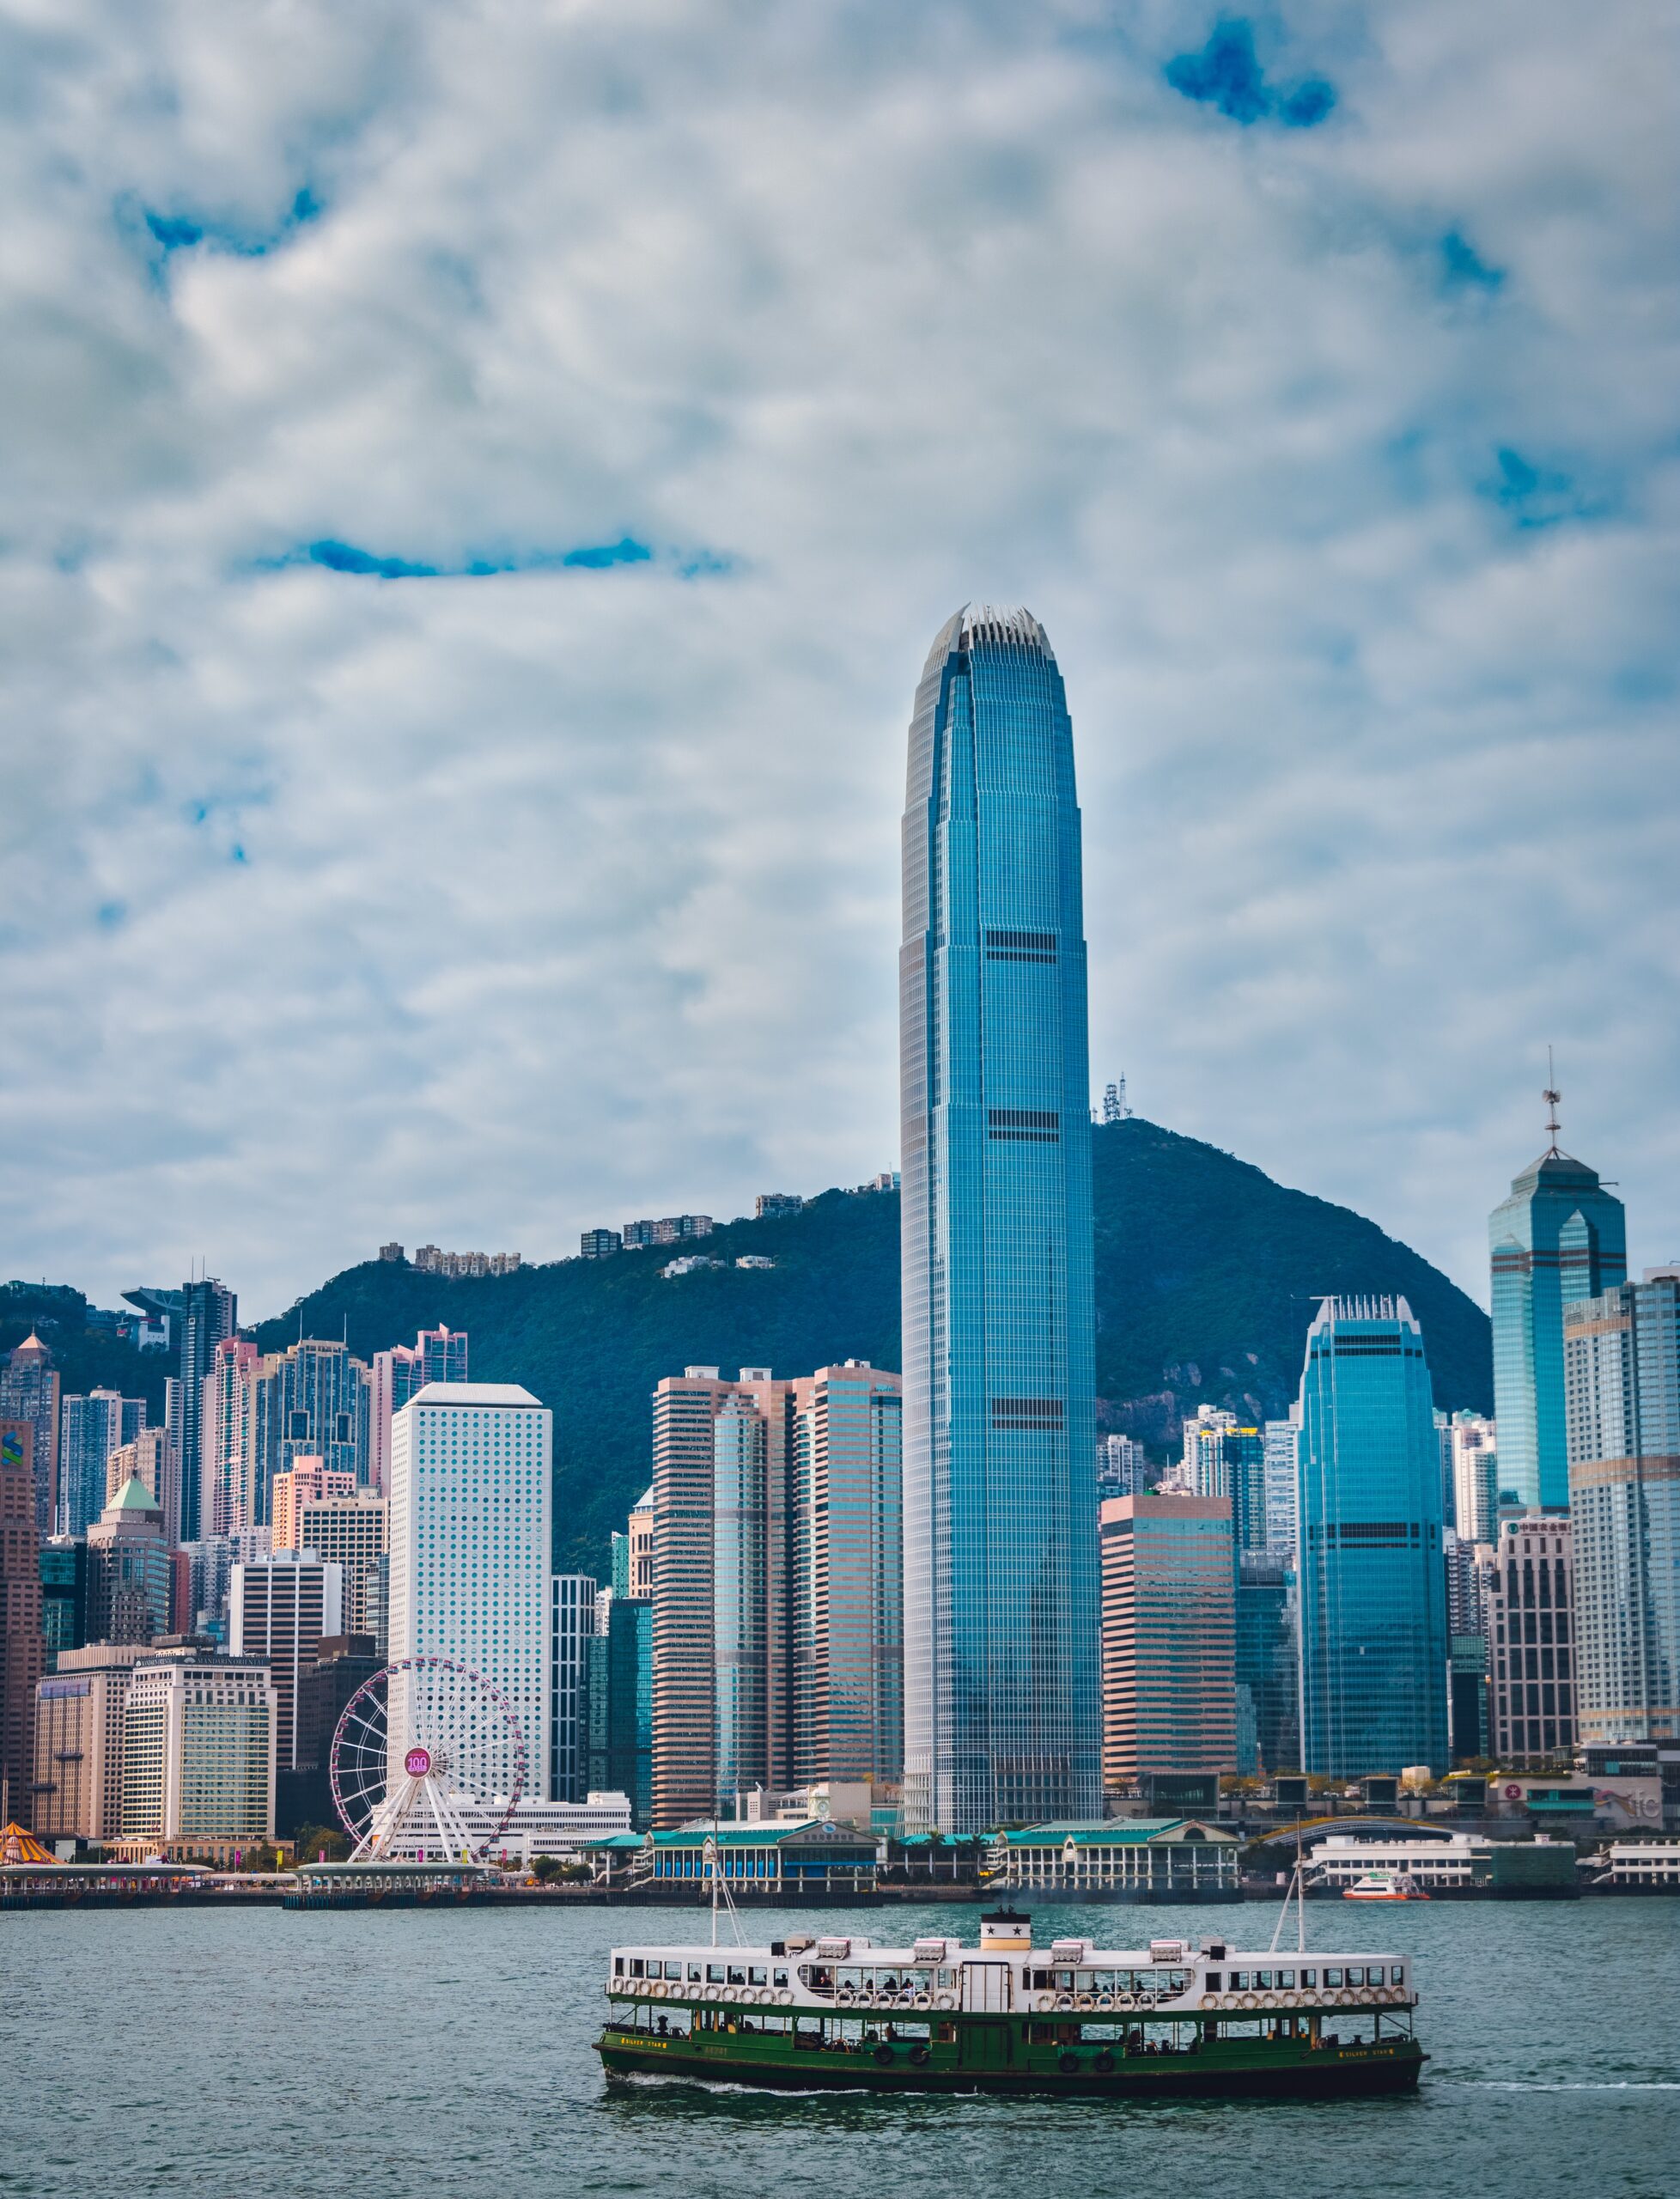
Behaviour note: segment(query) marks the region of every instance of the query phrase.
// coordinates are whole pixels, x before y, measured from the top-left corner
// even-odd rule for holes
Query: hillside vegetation
[[[730,1223],[691,1250],[732,1261],[746,1252],[773,1257],[773,1270],[711,1270],[665,1281],[667,1249],[527,1268],[509,1276],[456,1282],[421,1274],[405,1264],[369,1262],[345,1271],[254,1332],[265,1349],[281,1349],[300,1333],[347,1339],[364,1357],[441,1323],[468,1330],[474,1380],[521,1382],[553,1410],[557,1473],[557,1560],[564,1569],[600,1569],[609,1533],[649,1478],[649,1395],[657,1380],[691,1364],[764,1365],[789,1375],[851,1356],[899,1367],[898,1197],[829,1191],[789,1218]],[[1134,1118],[1095,1132],[1097,1368],[1099,1425],[1138,1434],[1160,1453],[1176,1446],[1178,1419],[1205,1401],[1258,1417],[1281,1414],[1295,1391],[1316,1296],[1329,1292],[1403,1292],[1422,1325],[1439,1404],[1492,1410],[1488,1318],[1440,1271],[1351,1210],[1291,1191],[1218,1149]]]

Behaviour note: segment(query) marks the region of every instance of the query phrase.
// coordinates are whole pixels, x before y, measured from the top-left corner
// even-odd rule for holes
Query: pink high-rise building
[[[290,1470],[276,1475],[272,1483],[271,1533],[271,1550],[275,1553],[297,1550],[304,1503],[354,1495],[356,1485],[354,1473],[330,1470],[318,1455],[297,1458]]]
[[[369,1482],[377,1492],[388,1495],[393,1419],[415,1393],[429,1383],[465,1384],[468,1379],[468,1335],[441,1326],[419,1331],[415,1347],[399,1346],[374,1355],[372,1362],[372,1386]]]

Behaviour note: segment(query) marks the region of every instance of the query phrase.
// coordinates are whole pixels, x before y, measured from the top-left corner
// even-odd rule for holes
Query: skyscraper
[[[1566,1508],[1570,1500],[1564,1387],[1563,1309],[1567,1303],[1611,1290],[1626,1279],[1625,1214],[1621,1202],[1602,1188],[1597,1173],[1558,1148],[1555,1140],[1544,1154],[1513,1181],[1510,1195],[1489,1216],[1495,1415],[1500,1501],[1527,1508]]]
[[[1324,1298],[1309,1332],[1301,1391],[1299,1458],[1299,1556],[1302,1770],[1337,1776],[1427,1765],[1439,1772],[1447,1768],[1447,1637],[1440,1467],[1430,1382],[1421,1330],[1404,1298]]]
[[[252,1371],[262,1357],[254,1342],[232,1336],[216,1345],[201,1398],[199,1453],[200,1504],[200,1542],[251,1529],[259,1517],[252,1483],[256,1461],[251,1440]]]
[[[42,1600],[34,1483],[30,1461],[30,1426],[0,1421],[0,1812],[7,1821],[32,1822],[36,1689],[45,1667]]]
[[[1227,1496],[1142,1495],[1106,1500],[1100,1509],[1105,1785],[1113,1791],[1129,1786],[1142,1774],[1166,1770],[1232,1771],[1237,1768],[1234,1636],[1235,1585],[1231,1502]]]
[[[1085,947],[1072,734],[1061,676],[1044,630],[1026,611],[965,607],[940,629],[924,667],[910,728],[903,854],[904,941],[901,954],[902,1301],[904,1353],[905,1814],[910,1826],[970,1834],[995,1822],[1093,1817],[1101,1807],[1099,1613],[1094,1504],[1093,1243]]]
[[[1648,1270],[1643,1278],[1570,1305],[1565,1327],[1576,1644],[1578,1738],[1584,1744],[1680,1740],[1680,1265]]]
[[[87,1539],[87,1631],[89,1642],[150,1642],[156,1635],[170,1631],[174,1577],[161,1508],[138,1478],[130,1478],[88,1529]]]
[[[548,1800],[551,1706],[551,1414],[518,1385],[430,1385],[417,1392],[395,1417],[390,1497],[389,1655],[393,1660],[438,1655],[465,1665],[501,1689],[518,1720],[525,1758],[525,1794],[534,1800]],[[462,1742],[458,1772],[463,1789],[480,1794],[512,1792],[515,1752],[499,1723]],[[423,1706],[425,1678],[410,1675],[393,1682],[388,1716],[393,1761],[397,1765]]]
[[[1494,1542],[1498,1530],[1499,1485],[1496,1422],[1464,1410],[1453,1414],[1450,1426],[1452,1450],[1452,1501],[1447,1518],[1459,1537],[1469,1544]]]
[[[393,1417],[417,1390],[432,1382],[462,1384],[468,1380],[468,1333],[440,1327],[419,1331],[414,1347],[401,1345],[373,1355],[370,1371],[369,1465],[366,1478],[377,1491],[385,1492],[388,1488]]]
[[[1259,1427],[1239,1425],[1233,1415],[1220,1413],[1208,1420],[1184,1422],[1185,1465],[1190,1479],[1190,1492],[1199,1496],[1225,1496],[1231,1499],[1235,1551],[1257,1554],[1269,1549],[1264,1437]]]
[[[33,1431],[31,1448],[36,1531],[44,1537],[53,1532],[58,1490],[60,1380],[49,1349],[33,1332],[11,1350],[5,1365],[0,1367],[0,1419],[28,1422]]]
[[[174,1431],[173,1475],[179,1484],[179,1498],[166,1508],[180,1541],[194,1541],[215,1529],[202,1516],[203,1412],[205,1377],[210,1373],[216,1346],[233,1336],[237,1325],[236,1294],[215,1278],[203,1277],[187,1282],[179,1289],[141,1288],[123,1294],[128,1301],[146,1313],[168,1316],[179,1343],[179,1421]]]
[[[289,1775],[311,1759],[298,1753],[296,1711],[301,1676],[316,1662],[323,1637],[338,1637],[344,1632],[343,1569],[338,1563],[324,1562],[313,1552],[289,1549],[233,1566],[230,1587],[229,1650],[234,1658],[250,1660],[267,1666],[275,1694],[275,1745],[277,1771]]]
[[[350,1475],[359,1485],[368,1482],[370,1440],[370,1385],[368,1367],[339,1341],[304,1339],[280,1352],[247,1363],[244,1419],[247,1458],[246,1472],[253,1512],[251,1525],[271,1525],[273,1479],[303,1457],[319,1458],[328,1471]]]
[[[831,1780],[888,1782],[900,1775],[902,1735],[899,1380],[855,1360],[797,1380],[776,1379],[769,1368],[743,1368],[736,1383],[698,1366],[660,1384],[654,1398],[654,1471],[651,1538],[645,1500],[632,1514],[626,1575],[636,1585],[651,1541],[654,1704],[654,1824],[665,1828],[716,1811],[733,1815],[738,1794]]]
[[[99,1515],[108,1498],[107,1464],[111,1453],[134,1441],[145,1422],[144,1398],[125,1398],[109,1389],[94,1389],[84,1395],[65,1395],[61,1399],[58,1513],[60,1532],[79,1537]]]
[[[1573,1751],[1577,1735],[1573,1634],[1573,1534],[1569,1518],[1535,1513],[1502,1520],[1488,1581],[1487,1626],[1491,1641],[1491,1750],[1502,1765],[1537,1770]]]

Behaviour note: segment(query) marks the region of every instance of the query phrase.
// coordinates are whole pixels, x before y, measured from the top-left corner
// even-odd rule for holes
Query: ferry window
[[[955,1986],[957,1980],[957,1972],[953,1969],[941,1969],[937,1972],[939,1987],[942,1989],[949,1989]]]
[[[763,1968],[750,1968],[747,1976],[747,1982],[755,1986],[763,1986],[767,1981],[767,1973]]]
[[[1391,1981],[1397,1985],[1404,1983],[1404,1973],[1403,1965],[1397,1964],[1391,1967]]]
[[[688,1968],[688,1977],[691,1982],[698,1982],[702,1980],[703,1973],[702,1966],[697,1964],[691,1964]]]
[[[1295,1973],[1292,1971],[1278,1971],[1276,1977],[1279,1989],[1291,1989],[1294,1988],[1296,1982]]]
[[[683,1967],[680,1962],[667,1962],[664,1973],[667,1979],[681,1981],[683,1975]]]
[[[621,1976],[624,1974],[624,1958],[621,1957],[615,1957],[613,1963],[614,1974]]]
[[[630,1964],[630,1975],[633,1977],[642,1977],[644,1973],[644,1964],[641,1958],[632,1958]]]
[[[1249,1973],[1238,1971],[1231,1973],[1230,1983],[1230,1989],[1234,1992],[1240,1992],[1249,1989]]]
[[[746,1982],[745,1970],[731,1966],[728,1971],[727,1982],[730,1984],[742,1984]]]
[[[773,1975],[773,1983],[777,1987],[787,1987],[788,1981],[788,1972],[784,1970],[776,1970]]]
[[[725,1982],[725,1972],[723,1967],[718,1964],[708,1964],[706,1971],[707,1982],[721,1983]]]
[[[1316,1969],[1304,1969],[1300,1973],[1300,1983],[1305,1988],[1316,1988],[1318,1984],[1318,1974]]]
[[[1222,1990],[1221,1974],[1218,1972],[1208,1972],[1206,1977],[1205,1982],[1206,1989],[1212,1993]]]
[[[1340,1988],[1343,1983],[1343,1971],[1339,1968],[1326,1968],[1324,1974],[1324,1983],[1327,1988]]]
[[[1074,1973],[1070,1970],[1055,1971],[1054,1977],[1056,1989],[1060,1991],[1070,1991],[1074,1989]]]
[[[1255,1972],[1255,1983],[1257,1989],[1265,1990],[1273,1989],[1273,1973],[1268,1970]]]

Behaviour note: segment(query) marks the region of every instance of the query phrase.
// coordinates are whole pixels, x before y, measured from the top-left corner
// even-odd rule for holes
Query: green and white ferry
[[[855,1935],[785,1938],[758,1947],[650,1944],[614,1949],[606,1989],[611,2007],[598,2046],[606,2073],[792,2089],[1063,2094],[1085,2097],[1211,2096],[1350,2097],[1414,2091],[1425,2058],[1413,2032],[1414,1991],[1409,1958],[1398,1953],[1245,1952],[1223,1940],[1155,1939],[1141,1950],[1105,1950],[1083,1937],[1034,1947],[1029,1917],[1007,1910],[983,1916],[978,1947],[932,1935],[887,1948]]]

